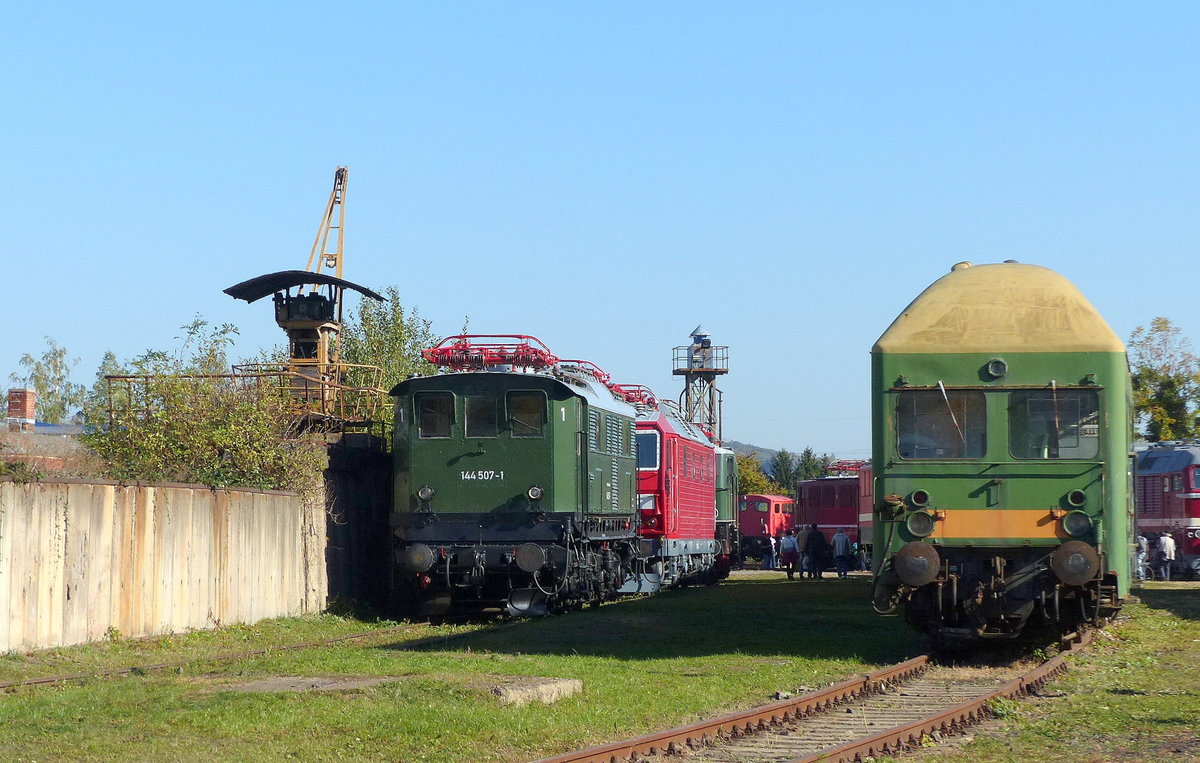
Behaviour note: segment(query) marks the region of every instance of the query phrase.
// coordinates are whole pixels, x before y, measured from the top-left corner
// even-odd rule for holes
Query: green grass
[[[758,573],[711,588],[688,589],[571,614],[495,627],[488,625],[434,629],[323,648],[278,653],[227,664],[196,662],[181,670],[20,689],[0,697],[0,752],[6,760],[124,759],[173,760],[202,756],[220,760],[258,758],[315,760],[496,761],[526,760],[676,725],[727,710],[764,703],[776,692],[815,687],[919,653],[920,643],[898,618],[879,618],[870,610],[866,580],[787,583],[778,574]],[[54,651],[53,672],[71,672],[74,665],[167,661],[176,655],[211,654],[213,644],[237,643],[233,633],[192,634],[150,649],[140,641]],[[259,676],[398,676],[395,682],[347,693],[320,692],[253,694],[229,691],[230,686]],[[581,679],[585,693],[549,705],[501,706],[489,690],[502,676],[543,676]],[[365,624],[333,618],[262,623],[237,648],[247,650],[274,636],[297,641],[365,629]],[[403,647],[417,637],[472,631],[467,637],[414,650]],[[20,672],[21,658],[9,657],[0,666],[8,676]]]
[[[923,754],[922,760],[1018,762],[1053,760],[1057,763],[1080,761],[1200,761],[1200,618],[1200,583],[1150,583],[1134,592],[1143,602],[1127,606],[1121,618],[1093,641],[1084,654],[1069,658],[1070,671],[1044,689],[1041,697],[1007,707],[1002,720],[972,733],[972,742]]]

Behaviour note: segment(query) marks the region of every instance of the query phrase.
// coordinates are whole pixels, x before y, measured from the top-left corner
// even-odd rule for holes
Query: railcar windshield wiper
[[[938,379],[938,387],[942,394],[942,396],[953,423],[963,445],[966,445],[965,435],[961,426],[958,421],[948,397],[943,381]]]

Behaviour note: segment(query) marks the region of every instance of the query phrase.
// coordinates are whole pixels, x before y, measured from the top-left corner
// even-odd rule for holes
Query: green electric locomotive
[[[631,572],[636,543],[636,410],[607,387],[599,369],[583,361],[561,361],[532,336],[454,336],[425,353],[427,359],[451,372],[405,380],[390,390],[395,402],[393,533],[395,596],[404,609],[424,615],[443,613],[456,604],[475,609],[504,608],[515,614],[537,614],[611,599]]]
[[[1129,590],[1133,539],[1130,382],[1124,344],[1073,284],[1047,268],[1010,262],[975,266],[962,262],[920,294],[894,321],[872,348],[872,391],[874,487],[874,600],[881,614],[903,610],[911,623],[939,641],[1015,638],[1042,626],[1067,634],[1086,624],[1100,624],[1117,612]]]

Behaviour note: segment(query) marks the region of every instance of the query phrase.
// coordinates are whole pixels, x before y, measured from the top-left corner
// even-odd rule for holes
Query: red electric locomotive
[[[794,500],[785,496],[762,494],[746,494],[740,499],[738,509],[738,525],[742,540],[741,550],[743,559],[753,557],[764,559],[769,548],[768,538],[781,536],[794,527]]]
[[[843,530],[853,543],[858,543],[863,553],[859,560],[863,562],[870,551],[872,532],[872,473],[868,461],[835,461],[826,467],[831,476],[796,482],[796,522],[798,526],[816,525],[828,540],[839,530]]]
[[[1176,559],[1173,565],[1173,575],[1181,573],[1193,578],[1200,570],[1200,443],[1156,443],[1138,454],[1135,496],[1137,531],[1146,533],[1152,538],[1166,532],[1172,536],[1176,545]]]
[[[639,410],[636,429],[641,550],[644,556],[639,574],[623,588],[622,592],[648,592],[683,582],[713,583],[728,573],[728,560],[723,558],[722,544],[716,539],[716,517],[717,469],[715,444],[697,427],[686,421],[671,404],[659,401],[644,387],[626,385],[619,387]]]

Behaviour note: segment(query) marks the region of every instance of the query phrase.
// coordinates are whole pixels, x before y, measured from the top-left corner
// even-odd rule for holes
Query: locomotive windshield
[[[941,388],[933,390],[904,390],[899,393],[897,407],[897,424],[900,457],[911,459],[979,458],[986,453],[986,434],[985,399],[983,391],[963,390],[949,390]]]
[[[546,399],[543,393],[534,391],[514,391],[507,394],[507,404],[511,437],[541,437],[546,421]]]
[[[448,392],[429,392],[419,394],[416,399],[417,417],[420,438],[447,438],[451,436],[451,427],[453,420],[454,402],[453,395]]]
[[[1009,397],[1009,434],[1011,455],[1015,458],[1028,459],[1072,459],[1095,458],[1099,451],[1098,393],[1093,390],[1066,390],[1051,389],[1013,391]]]
[[[498,436],[498,407],[496,398],[491,396],[472,396],[467,398],[465,404],[466,436],[470,438],[493,438]]]

